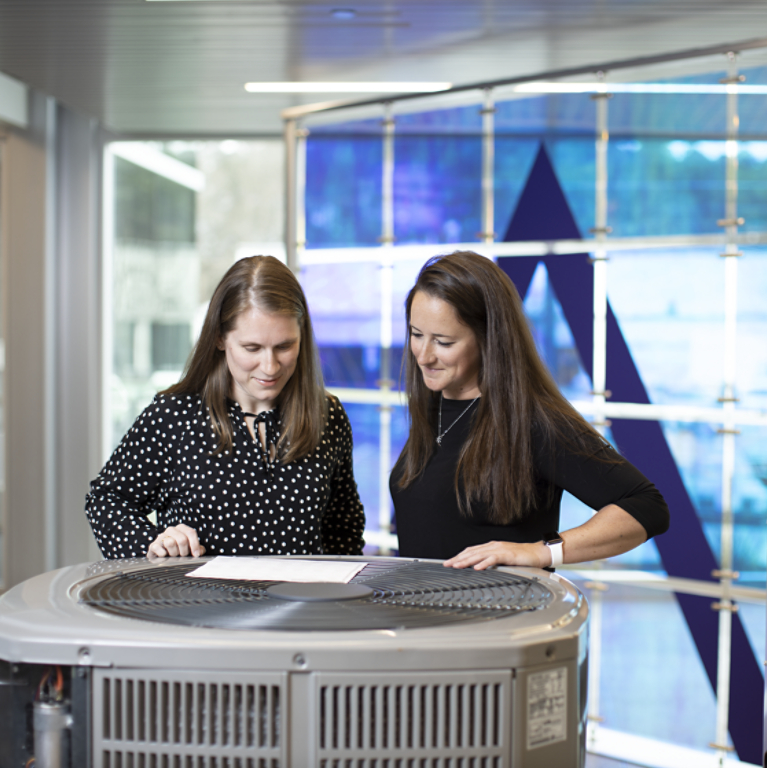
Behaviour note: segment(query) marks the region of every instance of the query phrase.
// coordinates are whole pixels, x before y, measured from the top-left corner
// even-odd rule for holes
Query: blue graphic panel
[[[326,384],[330,386],[351,387],[376,387],[375,382],[381,378],[380,339],[381,314],[380,268],[376,263],[360,262],[351,264],[333,264],[305,265],[300,276],[310,310],[316,338],[319,348]]]
[[[613,422],[612,432],[619,449],[659,487],[672,511],[671,530],[656,541],[666,571],[671,576],[710,581],[717,565],[659,423],[618,418]],[[535,162],[526,187],[507,230],[505,240],[514,241],[580,238],[580,233],[560,187],[546,151],[542,147]],[[757,763],[761,760],[761,713],[764,681],[741,622],[735,613],[733,620],[731,667],[730,732],[741,760]],[[547,257],[543,259],[586,369],[591,371],[593,358],[593,269],[586,254]],[[649,399],[611,309],[608,304],[607,331],[607,386],[616,402],[649,403]],[[679,602],[712,686],[716,686],[718,616],[711,608],[711,599],[688,595],[677,595]],[[539,257],[499,259],[499,264],[510,276],[522,296],[526,295]]]
[[[665,137],[683,136],[699,139],[722,135],[726,128],[726,103],[720,94],[633,94],[615,94],[608,103],[608,128],[612,140],[643,135]],[[673,83],[706,84],[719,84],[719,78],[728,76],[724,72],[684,78],[674,78]]]
[[[745,138],[765,137],[767,133],[767,100],[760,96],[740,96],[738,101],[739,123],[740,121],[739,131],[740,135]],[[767,66],[744,68],[742,72],[746,79],[746,84],[751,85],[763,84],[767,83]]]
[[[596,119],[594,103],[588,94],[552,94],[517,98],[496,103],[495,128],[497,135],[521,138],[532,137],[537,139],[555,133],[567,136],[593,137],[596,129]]]
[[[762,248],[743,248],[743,257],[738,260],[738,309],[737,328],[739,344],[737,351],[737,393],[742,407],[767,411],[767,316],[767,251]],[[758,461],[767,469],[767,454]],[[762,194],[762,210],[767,209],[764,203],[764,194]]]
[[[539,147],[538,138],[525,138],[497,134],[495,139],[494,204],[496,227],[509,220],[516,207]]]
[[[380,415],[376,406],[342,402],[351,423],[353,438],[353,463],[355,479],[360,497],[366,512],[366,528],[378,529],[377,511],[379,506],[379,469]]]
[[[544,361],[563,395],[570,400],[589,398],[592,387],[589,376],[582,364],[576,344],[563,313],[561,305],[555,292],[551,285],[546,268],[542,262],[537,265],[524,301],[525,312],[531,323],[531,328],[539,354]]]
[[[593,187],[596,157],[593,135],[574,138],[556,135],[547,137],[543,144],[552,165],[556,172],[557,179],[572,216],[575,220],[580,231],[587,232],[593,224],[595,215],[595,199]]]
[[[692,405],[716,408],[721,394],[724,354],[724,260],[719,255],[720,249],[669,248],[661,250],[610,252],[608,294],[621,330],[652,402],[667,405]],[[663,280],[650,279],[649,275],[663,275]]]
[[[481,226],[481,180],[482,156],[481,139],[478,135],[464,136],[443,136],[430,134],[425,136],[397,135],[395,139],[394,204],[394,230],[397,243],[435,243],[477,241]]]
[[[608,148],[608,192],[609,220],[613,229],[612,236],[621,237],[674,234],[701,234],[722,232],[717,223],[724,210],[725,140],[705,140],[692,142],[641,137],[611,141]]]
[[[551,285],[544,262],[539,262],[534,273],[524,301],[525,312],[530,321],[532,330],[540,356],[546,363],[563,395],[572,401],[589,399],[592,387],[590,377],[582,365],[577,347],[555,292]],[[652,540],[628,552],[611,560],[615,566],[648,570],[661,570],[662,566],[655,544]],[[593,511],[568,493],[563,493],[560,511],[560,526],[563,531],[581,525],[590,518]],[[611,430],[607,427],[605,437],[614,443]]]
[[[741,230],[764,232],[767,228],[767,208],[764,204],[767,174],[767,141],[739,141],[738,168],[738,213],[746,220]],[[767,119],[766,114],[763,119]]]
[[[310,134],[306,147],[306,186],[305,199],[307,248],[316,248],[377,245],[381,230],[381,203],[382,145],[380,135],[357,135],[351,138],[342,132],[331,134],[319,132]]]

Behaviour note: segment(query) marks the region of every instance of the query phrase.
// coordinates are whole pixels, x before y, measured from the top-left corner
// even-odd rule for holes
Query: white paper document
[[[189,577],[213,578],[237,580],[254,580],[314,583],[322,582],[331,583],[347,583],[366,566],[367,562],[346,562],[285,558],[251,557],[218,556],[195,570],[188,573]]]

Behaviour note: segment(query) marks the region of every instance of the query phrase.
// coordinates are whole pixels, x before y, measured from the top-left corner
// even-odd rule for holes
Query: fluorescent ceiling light
[[[202,171],[160,151],[151,145],[141,142],[114,142],[108,145],[112,153],[121,158],[183,186],[198,192],[203,190],[205,186],[205,175]]]
[[[529,82],[513,86],[513,91],[520,93],[622,93],[667,94],[723,94],[734,93],[746,95],[767,95],[767,85],[718,84],[630,83],[581,82]]]
[[[445,91],[451,88],[452,84],[445,82],[250,82],[245,84],[245,89],[252,93],[419,93]]]

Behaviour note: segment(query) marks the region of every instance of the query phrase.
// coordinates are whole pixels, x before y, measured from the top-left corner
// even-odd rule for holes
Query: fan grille
[[[373,595],[358,599],[315,603],[307,602],[289,603],[270,595],[266,590],[276,582],[188,578],[186,574],[199,565],[185,561],[155,568],[121,572],[87,586],[80,595],[81,602],[99,610],[128,617],[180,625],[234,629],[263,629],[292,631],[415,628],[461,622],[490,620],[544,608],[552,602],[553,594],[542,580],[494,570],[481,571],[448,569],[439,564],[414,561],[388,561],[368,563],[350,582],[370,588]]]

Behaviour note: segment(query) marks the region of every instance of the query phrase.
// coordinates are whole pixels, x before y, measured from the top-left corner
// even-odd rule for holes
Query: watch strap
[[[555,568],[562,566],[564,562],[564,541],[558,532],[545,533],[544,542],[550,551],[552,560],[550,567]]]
[[[556,568],[562,566],[564,561],[564,551],[563,553],[564,543],[560,541],[559,543],[547,544],[550,551],[552,560],[551,567]]]

